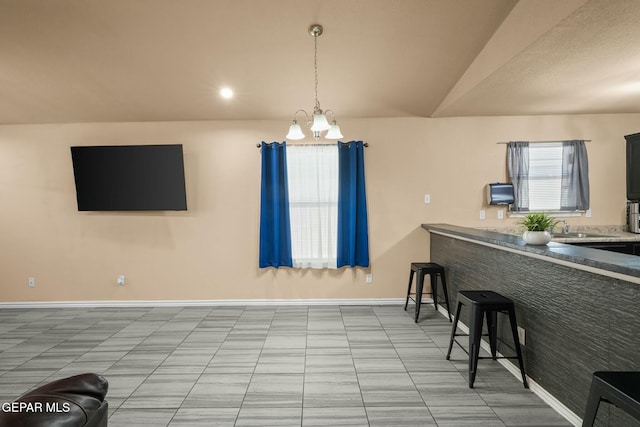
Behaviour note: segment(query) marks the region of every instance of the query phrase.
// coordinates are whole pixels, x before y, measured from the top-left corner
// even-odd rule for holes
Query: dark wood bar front
[[[526,375],[581,419],[583,417],[593,371],[606,370],[640,371],[640,257],[554,243],[544,247],[527,245],[517,236],[443,224],[423,224],[430,234],[430,260],[445,267],[450,296],[454,304],[458,290],[492,290],[514,300],[518,323],[525,331],[525,344],[523,348]],[[598,418],[601,425],[612,427],[639,426],[638,422],[611,405],[602,405]],[[499,326],[500,335],[507,344],[513,341],[506,323],[502,320]],[[499,351],[509,355],[513,350],[503,344]],[[463,312],[461,322],[468,324]]]

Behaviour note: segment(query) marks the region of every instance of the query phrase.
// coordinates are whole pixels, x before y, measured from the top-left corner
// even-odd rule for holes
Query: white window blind
[[[538,211],[559,210],[561,207],[562,185],[562,164],[563,148],[562,143],[536,143],[529,145],[529,177],[528,181],[529,195],[529,209],[533,211]]]
[[[337,214],[338,192],[338,145],[292,145],[287,147],[287,165],[293,266],[305,268],[337,268]]]

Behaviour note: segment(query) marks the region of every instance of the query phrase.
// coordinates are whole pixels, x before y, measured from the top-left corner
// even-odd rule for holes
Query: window
[[[290,222],[291,226],[291,250],[294,267],[321,268],[336,268],[337,252],[338,164],[338,145],[296,145],[287,147],[287,160]]]
[[[529,145],[529,210],[536,211],[560,210],[561,205],[562,179],[562,143],[538,143]]]
[[[515,203],[511,209],[515,211],[572,211],[585,210],[589,208],[589,190],[587,153],[584,141],[564,141],[544,143],[509,142],[507,152],[507,160],[510,178],[515,190]]]
[[[262,143],[261,157],[262,166],[261,175],[259,261],[259,268],[299,267],[309,268],[369,267],[368,225],[364,167],[364,143],[360,141],[351,141],[347,143],[339,142],[335,145],[294,146],[287,148],[286,143]]]

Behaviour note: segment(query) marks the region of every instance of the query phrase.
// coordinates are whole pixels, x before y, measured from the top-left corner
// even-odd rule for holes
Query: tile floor
[[[106,308],[0,309],[0,402],[8,401],[39,384],[83,372],[101,372],[109,381],[110,427],[276,426],[501,426],[571,426],[495,361],[481,360],[474,390],[467,387],[467,355],[455,348],[450,362],[445,359],[451,325],[442,315],[424,306],[419,324],[414,324],[411,311],[405,313],[401,306],[229,306],[218,307]]]

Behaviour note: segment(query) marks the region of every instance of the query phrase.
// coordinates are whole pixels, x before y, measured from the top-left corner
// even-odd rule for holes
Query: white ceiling
[[[313,109],[313,39],[306,31],[311,23],[323,24],[325,32],[318,40],[320,106],[334,110],[338,119],[364,117],[434,117],[533,114],[640,113],[640,0],[202,0],[0,0],[0,124],[132,121],[291,119],[296,109]],[[224,84],[233,87],[237,97],[227,102],[216,94]]]

